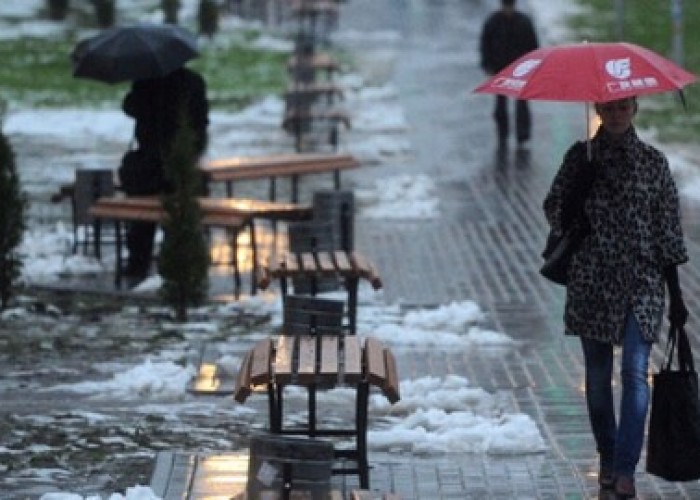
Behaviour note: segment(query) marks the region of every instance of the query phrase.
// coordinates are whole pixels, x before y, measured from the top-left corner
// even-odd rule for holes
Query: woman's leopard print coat
[[[663,270],[666,266],[683,263],[688,260],[681,224],[678,192],[664,154],[639,139],[633,127],[629,129],[619,143],[613,145],[608,134],[601,128],[592,140],[591,145],[596,171],[590,193],[585,202],[584,212],[592,228],[570,265],[564,318],[566,333],[617,344],[621,343],[626,312],[633,311],[647,341],[657,341],[665,307],[665,285]],[[569,149],[544,201],[545,214],[553,230],[561,230],[562,200],[569,189],[575,189],[578,168],[588,168],[585,143],[579,142]]]

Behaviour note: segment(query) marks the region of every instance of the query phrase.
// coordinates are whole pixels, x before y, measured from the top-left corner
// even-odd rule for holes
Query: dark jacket
[[[531,19],[526,15],[518,11],[508,13],[497,11],[490,15],[483,27],[480,42],[481,67],[488,74],[493,74],[501,70],[516,59],[530,51],[538,48],[538,39]]]
[[[124,112],[135,119],[135,135],[139,149],[157,152],[164,158],[169,152],[178,129],[181,124],[180,109],[186,109],[185,118],[195,134],[195,145],[197,153],[201,155],[206,149],[209,105],[206,95],[206,84],[199,74],[187,68],[181,68],[164,77],[137,81],[133,82],[131,90],[124,99],[123,106]]]

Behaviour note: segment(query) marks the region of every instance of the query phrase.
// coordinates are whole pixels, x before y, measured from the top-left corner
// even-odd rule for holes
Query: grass
[[[640,112],[636,121],[640,127],[656,129],[660,140],[667,142],[694,142],[700,132],[700,84],[696,83],[683,89],[687,105],[685,111],[675,92],[640,99]],[[622,25],[623,40],[646,47],[662,55],[673,59],[673,43],[674,25],[671,13],[672,0],[624,0],[624,15]],[[578,0],[579,4],[591,10],[571,18],[569,25],[575,34],[575,39],[597,42],[618,41],[618,19],[615,0]],[[700,75],[700,31],[696,28],[700,20],[700,2],[693,0],[684,0],[683,5],[683,20],[684,68],[693,73]]]
[[[75,36],[67,34],[65,38],[27,38],[7,40],[0,40],[0,59],[4,62],[0,67],[0,97],[9,102],[20,102],[23,106],[56,107],[74,106],[79,107],[112,107],[121,100],[128,89],[128,83],[112,85],[84,79],[73,78],[69,55],[78,40]],[[253,49],[243,44],[232,43],[226,46],[205,43],[201,45],[200,56],[188,65],[201,73],[207,82],[212,107],[228,109],[238,109],[256,98],[273,93],[281,93],[287,81],[286,66],[287,54]],[[247,38],[256,36],[247,32]]]

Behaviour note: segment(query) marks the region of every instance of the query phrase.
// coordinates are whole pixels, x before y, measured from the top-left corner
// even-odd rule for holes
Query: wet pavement
[[[406,174],[425,174],[436,182],[440,216],[433,219],[356,219],[355,246],[375,262],[382,275],[386,303],[400,303],[404,309],[439,306],[454,301],[475,300],[488,315],[489,326],[518,340],[520,348],[506,352],[433,350],[428,352],[402,348],[395,350],[401,379],[453,374],[467,377],[473,385],[499,395],[513,411],[526,413],[536,421],[548,447],[544,453],[507,456],[464,454],[425,457],[390,453],[370,454],[372,489],[398,492],[404,500],[477,499],[582,499],[598,497],[596,481],[597,458],[589,429],[583,396],[583,370],[577,340],[562,337],[563,289],[550,284],[538,275],[539,254],[547,231],[540,204],[566,146],[583,135],[583,110],[574,105],[533,104],[534,134],[531,151],[518,152],[513,145],[504,155],[496,152],[490,97],[471,95],[471,91],[484,77],[478,67],[476,42],[481,22],[495,2],[466,0],[353,0],[342,4],[339,36],[344,44],[356,51],[360,71],[371,82],[393,85],[406,119],[411,150],[391,161],[347,173],[345,186],[362,186],[379,179]],[[684,199],[692,263],[684,266],[682,279],[690,311],[698,311],[700,292],[700,238],[696,230],[697,207]],[[668,483],[643,474],[643,457],[636,476],[640,499],[700,499],[699,483]],[[354,31],[375,33],[376,38],[343,36]],[[660,353],[658,347],[653,353],[653,369],[657,368]],[[389,36],[391,29],[404,37]],[[698,319],[691,312],[691,325]],[[694,334],[691,343],[700,342]],[[346,486],[354,486],[350,477]]]
[[[511,398],[514,411],[524,412],[536,420],[549,447],[545,454],[508,457],[446,455],[438,459],[373,457],[372,488],[394,490],[407,499],[536,499],[597,498],[597,457],[590,433],[583,397],[583,371],[578,341],[562,336],[563,289],[544,280],[538,273],[539,255],[547,230],[540,205],[564,151],[572,141],[585,137],[584,107],[573,104],[533,103],[534,138],[530,152],[517,152],[513,144],[504,156],[496,151],[490,98],[469,93],[485,77],[478,67],[477,44],[480,22],[495,3],[476,0],[406,1],[353,0],[342,7],[341,28],[394,29],[405,35],[390,47],[396,54],[389,80],[395,87],[408,124],[413,156],[375,173],[379,175],[424,174],[436,181],[441,215],[437,220],[360,220],[357,224],[357,247],[369,254],[383,274],[385,300],[402,304],[407,308],[436,306],[454,301],[475,300],[488,314],[493,326],[521,342],[522,348],[505,356],[486,356],[481,352],[397,352],[401,377],[464,375],[476,385]],[[700,498],[699,483],[669,483],[644,474],[644,456],[638,467],[638,499]],[[697,311],[698,270],[697,207],[687,199],[683,201],[692,262],[685,266],[682,279],[691,311]],[[363,46],[362,59],[371,64],[372,48]],[[390,48],[375,48],[381,61]],[[655,349],[653,369],[657,368],[660,351]]]

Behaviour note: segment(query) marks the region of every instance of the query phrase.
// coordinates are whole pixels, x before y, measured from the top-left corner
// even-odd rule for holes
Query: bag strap
[[[673,363],[674,354],[677,355],[677,363],[680,371],[691,372],[695,371],[692,351],[687,333],[683,327],[672,324],[669,330],[669,336],[667,342],[665,357],[665,361],[663,367],[664,370],[670,370]]]

